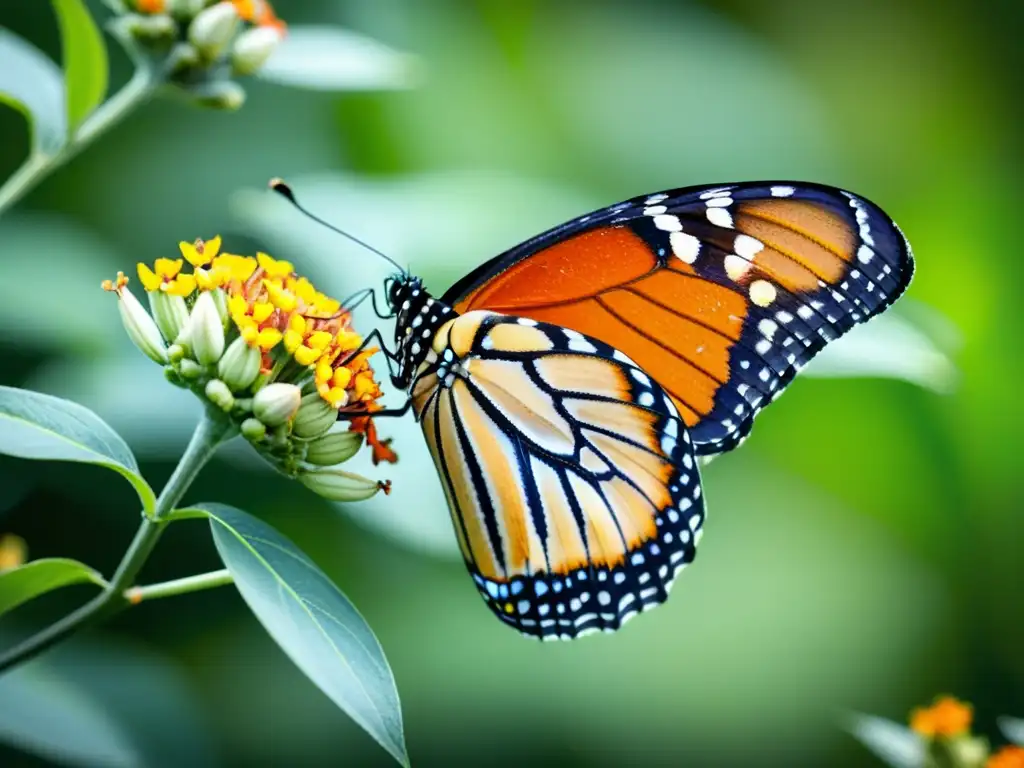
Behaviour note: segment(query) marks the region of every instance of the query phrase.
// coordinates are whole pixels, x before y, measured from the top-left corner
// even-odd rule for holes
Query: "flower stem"
[[[202,417],[177,467],[158,497],[153,515],[144,519],[115,573],[102,592],[86,604],[29,638],[0,657],[0,673],[29,659],[86,627],[110,617],[132,604],[126,593],[151,553],[168,522],[168,517],[202,468],[212,456],[219,444],[234,436],[235,428],[223,414],[210,411]]]
[[[150,68],[140,67],[129,82],[100,106],[84,121],[66,144],[53,155],[34,151],[22,165],[0,188],[0,215],[17,202],[51,173],[63,165],[93,141],[122,120],[139,105],[151,96],[161,80]]]
[[[125,598],[130,604],[134,605],[144,601],[179,595],[232,584],[234,580],[230,572],[226,569],[215,571],[155,584],[132,588],[125,591]]]

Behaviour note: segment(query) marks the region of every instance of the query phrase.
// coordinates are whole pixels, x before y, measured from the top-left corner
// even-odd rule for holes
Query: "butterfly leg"
[[[383,417],[400,417],[409,412],[413,401],[410,397],[401,407],[395,408],[387,408],[375,411],[362,410],[358,411],[348,412],[340,411],[338,417],[338,421],[350,421],[358,418],[369,417],[376,419]]]

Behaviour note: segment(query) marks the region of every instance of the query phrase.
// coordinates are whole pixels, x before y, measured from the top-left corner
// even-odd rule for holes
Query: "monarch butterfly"
[[[897,225],[876,205],[847,191],[812,183],[751,182],[677,189],[630,199],[574,219],[533,238],[479,266],[436,299],[426,291],[421,280],[378,252],[399,270],[385,281],[386,314],[396,320],[393,350],[386,350],[394,384],[410,395],[406,405],[383,415],[414,411],[445,491],[461,553],[481,595],[500,620],[529,636],[568,640],[597,630],[614,631],[634,615],[665,601],[676,575],[694,559],[706,514],[697,459],[731,450],[746,438],[758,411],[778,397],[802,366],[831,341],[890,306],[906,290],[914,271],[911,247]],[[277,179],[271,184],[302,211],[290,189]]]

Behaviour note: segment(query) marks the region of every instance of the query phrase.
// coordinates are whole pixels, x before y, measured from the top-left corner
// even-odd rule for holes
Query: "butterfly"
[[[812,183],[750,182],[677,189],[636,197],[573,219],[484,263],[435,299],[417,277],[401,267],[385,282],[386,314],[395,318],[392,382],[410,395],[406,406],[381,415],[398,415],[410,408],[420,424],[448,502],[459,548],[482,598],[499,619],[527,636],[569,640],[598,630],[615,631],[633,616],[665,601],[675,578],[694,559],[706,517],[698,460],[733,449],[748,436],[757,413],[781,394],[799,370],[830,342],[889,307],[906,290],[915,269],[910,245],[894,221],[872,202],[844,190]],[[275,187],[298,206],[290,189]]]

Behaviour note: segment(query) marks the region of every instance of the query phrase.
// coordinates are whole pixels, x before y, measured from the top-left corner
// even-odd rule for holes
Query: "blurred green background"
[[[271,522],[311,555],[349,596],[374,628],[394,669],[414,765],[559,765],[858,766],[873,761],[837,724],[852,708],[902,720],[910,707],[946,691],[975,702],[980,730],[993,734],[996,714],[1024,715],[1024,485],[1019,445],[1024,423],[1020,233],[1023,118],[1019,3],[1009,0],[631,2],[454,0],[292,0],[277,9],[290,22],[341,24],[419,57],[416,89],[335,95],[254,83],[239,114],[208,113],[165,98],[149,104],[36,190],[0,223],[0,382],[71,397],[94,409],[125,435],[155,486],[168,477],[198,408],[129,345],[99,280],[176,250],[176,242],[221,233],[235,253],[261,248],[297,263],[338,295],[381,279],[387,270],[341,240],[310,227],[262,188],[270,176],[286,176],[309,206],[413,266],[437,293],[477,262],[572,215],[637,194],[683,185],[761,178],[808,179],[844,186],[875,200],[898,220],[915,248],[919,269],[909,297],[946,317],[960,339],[958,383],[950,394],[893,379],[802,378],[759,421],[751,440],[704,471],[710,519],[697,564],[680,580],[669,603],[615,635],[542,646],[519,637],[488,615],[458,559],[441,494],[415,424],[383,425],[403,457],[398,466],[364,470],[395,481],[393,496],[343,510],[268,472],[238,444],[226,448],[187,496],[233,503]],[[391,759],[292,666],[229,588],[142,606],[50,655],[32,670],[47,690],[92,713],[91,735],[116,742],[150,766],[389,765]],[[133,492],[117,475],[95,468],[0,459],[0,529],[26,538],[32,557],[70,555],[110,573],[138,522]],[[143,574],[150,583],[218,567],[205,524],[173,525]],[[0,22],[59,59],[59,40],[48,4],[14,0],[0,9]],[[12,172],[27,151],[27,129],[17,112],[0,110],[0,177]],[[26,606],[9,632],[37,626],[86,599],[87,589],[71,588]],[[1,765],[49,765],[0,746]],[[44,719],[54,712],[28,692],[20,706]],[[112,45],[115,84],[128,79],[129,63]]]

